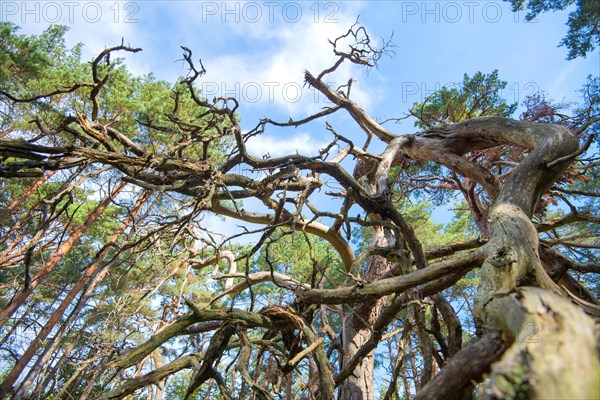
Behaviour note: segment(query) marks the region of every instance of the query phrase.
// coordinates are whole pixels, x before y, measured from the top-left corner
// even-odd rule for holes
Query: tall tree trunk
[[[56,398],[60,399],[67,398],[76,398],[70,393],[78,387],[82,379],[86,369],[90,368],[90,364],[83,364],[79,365],[71,376],[63,386],[56,396]],[[92,347],[85,358],[86,359],[90,359],[96,356],[99,350],[95,347]]]
[[[87,385],[78,400],[86,400],[88,399],[97,383],[98,378],[103,371],[105,367],[108,362],[108,357],[103,357],[100,361],[98,366],[91,371],[90,370],[90,375],[87,381]],[[77,389],[77,385],[73,385],[73,390]]]
[[[166,384],[168,378],[165,379],[159,382],[155,385],[156,388],[153,396],[151,397],[155,400],[162,400],[163,398],[164,391]],[[152,354],[152,358],[154,362],[154,370],[160,369],[163,365],[163,360],[161,352],[161,349],[156,349]],[[149,387],[149,394],[151,394],[151,391]]]
[[[23,243],[22,239],[26,234],[26,230],[22,229],[25,222],[34,215],[34,210],[38,207],[31,207],[25,216],[13,223],[9,230],[0,237],[0,245],[5,243],[17,232],[19,232],[12,242],[0,255],[0,268],[12,266],[24,258],[23,256],[19,257],[15,254],[11,254],[13,247]],[[30,184],[28,188],[19,196],[15,197],[4,209],[0,210],[0,220],[6,221],[10,215],[15,210],[17,206],[25,201],[51,177],[56,174],[57,170],[52,171],[48,171],[42,176]],[[33,247],[36,244],[29,244],[23,247],[22,253],[24,253]]]
[[[384,299],[368,301],[354,308],[345,314],[342,336],[343,348],[343,368],[347,365],[357,352],[369,339],[371,335],[371,327],[379,315],[384,303]],[[340,386],[339,399],[374,400],[374,352],[370,352],[355,368],[353,372]],[[372,256],[369,261],[363,278],[368,281],[374,281],[383,275],[389,268],[389,263],[383,256]],[[385,247],[389,245],[389,241],[382,227],[376,227],[374,231],[373,246]]]
[[[44,280],[47,275],[62,259],[65,255],[87,230],[102,214],[106,208],[126,185],[126,182],[121,182],[105,199],[101,201],[94,211],[90,214],[84,223],[74,231],[72,235],[63,243],[35,274],[32,278],[30,283],[18,291],[11,300],[0,313],[0,327],[2,327],[18,308],[22,305],[37,286]]]
[[[54,337],[47,345],[43,352],[38,358],[21,385],[17,390],[15,394],[15,400],[26,393],[36,377],[42,370],[49,361],[56,348],[71,325],[92,296],[96,287],[99,285],[114,263],[114,260],[113,260],[104,265],[100,271],[91,280],[74,308],[65,322],[63,323]],[[140,218],[141,220],[145,219],[149,211],[153,207],[149,207]],[[103,299],[97,309],[100,309],[104,301]],[[60,366],[56,365],[53,369],[58,370]],[[48,384],[46,380],[42,386],[46,386]],[[70,347],[74,345],[73,343]]]
[[[20,375],[37,351],[42,345],[54,327],[61,319],[65,311],[83,288],[90,278],[96,271],[110,251],[111,247],[107,246],[98,254],[96,259],[87,268],[84,273],[74,285],[58,307],[52,314],[48,320],[5,378],[0,388],[5,393],[9,393],[13,391],[13,386],[18,379]],[[141,195],[128,217],[110,238],[108,243],[116,243],[127,227],[133,223],[135,218],[139,213],[148,197],[149,192],[145,191]],[[21,397],[17,395],[15,398]]]
[[[27,308],[23,314],[18,318],[18,320],[13,323],[10,329],[0,341],[0,347],[1,349],[4,345],[13,334],[21,325],[26,319],[27,315],[35,305],[36,304],[28,304]]]

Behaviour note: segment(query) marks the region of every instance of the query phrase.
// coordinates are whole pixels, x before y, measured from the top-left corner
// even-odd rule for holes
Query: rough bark
[[[385,301],[381,299],[369,299],[356,308],[347,310],[345,316],[342,335],[343,353],[342,367],[351,361],[357,352],[369,339],[371,335],[371,327],[379,315]],[[344,380],[339,389],[339,397],[345,399],[351,399],[374,400],[374,352],[370,351],[354,368],[353,373]],[[365,272],[365,280],[377,279],[389,269],[389,263],[383,256],[373,256],[370,261]],[[390,243],[382,228],[375,229],[373,241],[375,246],[388,246]]]
[[[162,381],[167,377],[183,369],[188,369],[193,368],[195,362],[201,358],[202,354],[198,355],[190,355],[179,358],[170,363],[141,376],[127,380],[124,384],[106,394],[106,399],[120,399],[134,393],[137,390],[151,384],[157,384]]]
[[[462,400],[470,396],[474,388],[473,382],[477,382],[481,381],[482,377],[491,370],[492,363],[497,361],[502,355],[506,349],[507,344],[498,332],[490,332],[474,343],[460,350],[431,381],[420,390],[414,398],[414,400]]]
[[[485,247],[487,257],[481,268],[480,283],[475,300],[475,313],[486,329],[501,329],[513,343],[499,364],[494,366],[483,397],[491,399],[543,398],[592,398],[598,394],[598,351],[593,333],[593,321],[572,303],[555,295],[551,291],[561,293],[560,288],[547,276],[540,259],[538,234],[531,220],[536,203],[551,184],[558,178],[571,162],[570,156],[578,150],[578,140],[567,128],[552,125],[520,126],[510,122],[508,126],[515,125],[514,129],[504,129],[503,136],[506,141],[532,148],[525,160],[512,171],[489,215],[490,240]],[[528,343],[518,340],[521,330],[528,327],[540,331],[540,339]],[[535,286],[543,289],[518,288],[522,286]]]
[[[592,399],[600,393],[600,369],[598,341],[594,334],[594,322],[580,309],[573,305],[570,301],[547,290],[529,287],[520,287],[508,292],[495,294],[485,306],[485,311],[488,323],[501,328],[506,338],[513,343],[498,363],[494,365],[491,375],[481,391],[482,398],[495,400],[528,398],[537,399]]]
[[[196,323],[206,321],[218,321],[241,320],[245,321],[250,324],[263,327],[269,327],[273,324],[270,318],[262,314],[236,309],[227,310],[219,309],[215,310],[207,309],[199,309],[191,303],[186,303],[193,309],[193,313],[186,314],[179,317],[170,324],[166,326],[141,345],[118,357],[110,364],[111,367],[118,368],[126,368],[136,364],[142,360],[163,343],[173,337],[185,331],[186,328]]]
[[[427,268],[415,271],[405,275],[376,280],[371,283],[365,283],[358,285],[346,286],[333,289],[310,289],[303,292],[301,298],[303,302],[310,304],[351,304],[363,302],[371,298],[376,298],[395,293],[401,292],[425,283],[456,273],[463,273],[479,261],[483,261],[484,257],[483,253],[479,251],[474,251],[457,258],[432,264]]]
[[[112,393],[118,398],[190,364],[194,372],[186,398],[202,383],[217,384],[223,398],[233,397],[221,376],[223,353],[238,346],[236,373],[242,375],[241,395],[269,398],[273,375],[260,369],[276,358],[285,372],[293,371],[304,357],[310,357],[319,376],[308,382],[309,395],[318,379],[318,397],[331,399],[338,384],[341,399],[374,399],[374,350],[391,322],[407,307],[420,347],[408,340],[413,379],[421,398],[465,398],[509,343],[513,345],[492,371],[481,397],[496,398],[539,398],[558,394],[568,397],[593,395],[599,384],[588,372],[599,367],[591,320],[575,306],[551,293],[566,293],[549,278],[540,259],[538,233],[575,220],[597,221],[596,216],[564,218],[536,228],[530,221],[537,202],[580,152],[577,138],[565,128],[553,125],[533,124],[496,117],[482,117],[399,137],[383,127],[350,99],[350,83],[334,90],[321,79],[347,61],[366,66],[380,54],[371,47],[368,36],[353,27],[341,39],[357,40],[343,51],[332,42],[339,62],[316,77],[307,72],[304,79],[335,105],[303,120],[278,124],[265,119],[253,130],[243,133],[235,114],[239,103],[234,99],[217,99],[211,104],[197,96],[193,82],[206,71],[194,67],[189,49],[183,54],[191,73],[182,80],[203,115],[192,121],[182,121],[174,110],[163,127],[142,124],[144,129],[176,133],[183,138],[174,145],[161,141],[159,152],[132,134],[117,131],[115,121],[101,124],[99,94],[110,75],[100,78],[97,64],[115,50],[139,51],[122,46],[106,50],[92,63],[93,83],[88,85],[91,113],[68,118],[50,131],[40,128],[43,136],[35,140],[0,140],[1,176],[31,176],[35,173],[99,164],[127,175],[125,179],[142,187],[178,193],[193,199],[183,208],[194,207],[194,214],[176,222],[179,236],[200,212],[208,211],[261,225],[262,238],[247,256],[253,256],[275,230],[281,226],[323,238],[339,253],[350,278],[344,287],[324,290],[315,264],[310,286],[297,277],[295,282],[274,271],[252,273],[248,263],[244,281],[232,286],[236,258],[229,252],[231,267],[225,293],[234,295],[266,280],[283,285],[281,300],[297,295],[288,308],[272,306],[256,312],[233,309],[200,309],[190,302],[191,313],[175,318],[144,343],[113,360],[108,366],[120,370],[138,364],[140,372],[145,359],[172,337],[212,330],[206,352],[182,363],[157,368],[155,372],[128,380]],[[453,190],[462,190],[484,239],[427,253],[396,207],[389,182],[391,167],[410,165],[412,160],[432,162],[451,170]],[[328,127],[336,138],[316,156],[293,155],[260,159],[247,153],[245,142],[264,131],[265,125],[295,127],[344,109],[368,137],[361,149]],[[451,307],[439,294],[475,266],[481,266],[481,281],[475,301],[475,313],[484,333],[482,340],[462,350],[460,323]],[[332,344],[328,355],[322,347],[328,342],[313,331],[314,311],[325,304],[344,304],[341,339],[323,329]],[[528,154],[520,165],[497,175],[480,161],[480,152],[499,146],[518,147]],[[83,396],[91,394],[93,379],[101,373],[89,366],[107,366],[105,359],[77,368],[57,397],[87,382]],[[374,250],[356,259],[349,242],[352,224],[374,228]],[[326,184],[340,191],[331,197],[345,197],[339,213],[318,211],[308,197]],[[580,288],[564,273],[575,266],[546,253],[544,264],[557,264],[556,279],[573,294]],[[210,141],[230,137],[238,145],[218,163],[209,162]],[[246,211],[236,202],[250,198],[265,206],[267,213]],[[480,246],[479,250],[430,265],[429,259]],[[341,348],[341,364],[335,380],[327,356]],[[423,306],[429,296],[437,296],[430,330]],[[377,155],[366,152],[374,136],[388,146],[383,153]],[[341,164],[348,154],[357,158],[353,176]],[[55,133],[76,135],[72,146],[52,139]],[[449,334],[444,338],[436,311],[441,312]],[[582,383],[580,390],[569,384],[556,388],[565,378]],[[527,330],[523,336],[523,327],[533,329],[544,341],[533,341]],[[251,177],[231,172],[240,167],[253,169]],[[352,207],[367,215],[367,219],[348,216]],[[342,142],[348,145],[331,158],[329,152]],[[589,311],[595,307],[587,299],[575,299]],[[252,341],[249,329],[263,333],[261,340]],[[252,355],[258,353],[252,375],[249,371]],[[315,218],[304,219],[306,205]],[[446,369],[427,383],[444,363]],[[331,227],[320,222],[328,218],[335,220]],[[440,357],[430,335],[440,344]],[[577,347],[565,349],[565,343],[576,343]],[[210,263],[199,260],[196,265],[200,268]],[[242,344],[230,345],[236,335]],[[342,225],[347,229],[347,239],[340,232]],[[83,86],[73,87],[62,93],[70,93]],[[53,267],[42,267],[41,272],[48,273]],[[396,379],[402,359],[397,359]],[[175,92],[175,111],[180,106]],[[578,328],[586,333],[576,338]],[[95,357],[96,347],[87,355]],[[287,393],[292,396],[291,380]]]

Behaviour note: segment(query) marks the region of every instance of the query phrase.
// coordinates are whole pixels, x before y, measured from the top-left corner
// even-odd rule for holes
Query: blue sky
[[[557,46],[566,33],[567,12],[546,13],[531,22],[525,22],[525,13],[511,13],[508,3],[500,0],[460,1],[295,1],[15,1],[1,0],[0,18],[19,24],[23,33],[39,33],[51,23],[60,23],[72,27],[67,36],[69,44],[84,43],[84,55],[89,60],[105,47],[119,44],[122,38],[130,45],[143,48],[144,52],[126,56],[128,65],[135,74],[154,73],[158,78],[173,81],[186,72],[181,61],[181,44],[193,50],[195,60],[201,57],[207,72],[200,84],[207,96],[233,95],[241,100],[240,112],[245,130],[253,127],[259,119],[266,116],[281,120],[302,117],[326,105],[324,98],[303,85],[303,73],[306,69],[316,74],[336,62],[327,39],[333,39],[343,33],[358,19],[375,41],[393,36],[395,56],[382,58],[377,69],[369,70],[344,65],[332,78],[332,83],[346,83],[350,77],[355,78],[352,94],[354,99],[373,116],[380,119],[403,116],[411,105],[439,87],[461,81],[464,73],[487,72],[498,69],[501,78],[509,83],[504,95],[510,102],[522,102],[526,95],[542,89],[554,100],[577,100],[577,92],[589,75],[600,76],[600,51],[596,51],[584,59],[566,60],[567,49]],[[322,121],[309,126],[291,130],[271,130],[248,145],[257,154],[281,155],[290,152],[315,153],[329,138]],[[339,133],[357,139],[358,130],[345,115],[330,119]],[[398,134],[416,131],[410,120],[388,127]]]
[[[126,43],[143,48],[145,52],[127,57],[130,68],[137,74],[152,72],[159,78],[173,81],[186,70],[182,69],[180,44],[193,50],[195,58],[201,58],[208,71],[201,84],[208,95],[228,93],[245,100],[241,112],[247,124],[265,115],[297,117],[324,106],[324,99],[307,88],[299,95],[304,68],[317,73],[335,61],[327,40],[335,38],[358,19],[374,39],[394,37],[396,56],[382,58],[378,69],[369,73],[357,68],[345,68],[334,79],[343,82],[353,76],[357,81],[354,85],[355,99],[375,117],[401,116],[412,103],[440,86],[461,80],[464,73],[500,71],[500,77],[509,82],[505,95],[510,101],[522,101],[524,96],[536,90],[547,91],[552,98],[570,100],[589,74],[600,75],[600,55],[598,51],[584,59],[565,61],[566,49],[557,45],[566,32],[567,12],[542,14],[534,22],[524,22],[525,13],[514,14],[505,1],[324,1],[127,1],[3,1],[0,5],[1,18],[21,25],[23,33],[40,33],[51,21],[71,26],[68,41],[85,43],[85,57],[90,58],[106,46],[115,45],[124,38]],[[397,129],[410,131],[411,123]]]

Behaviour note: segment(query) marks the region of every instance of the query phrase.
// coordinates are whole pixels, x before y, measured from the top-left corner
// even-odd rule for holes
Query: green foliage
[[[305,235],[301,232],[291,232],[287,230],[280,229],[264,247],[258,252],[252,271],[272,271],[281,273],[299,281],[310,283],[314,280],[314,284],[322,282],[324,288],[338,287],[345,279],[343,273],[344,267],[339,255],[327,241],[311,235]],[[278,298],[282,292],[280,288],[273,284],[269,284],[254,288],[256,293]]]
[[[73,358],[86,359],[90,348],[97,344],[113,346],[134,346],[146,340],[157,328],[157,323],[165,323],[185,310],[181,296],[207,300],[213,296],[204,277],[185,273],[187,253],[166,224],[157,234],[151,231],[189,210],[178,201],[184,196],[157,194],[144,218],[118,238],[98,268],[109,265],[109,271],[95,290],[91,300],[77,317],[72,335],[69,330],[60,344],[62,348],[73,345]],[[79,45],[71,49],[66,47],[64,37],[67,27],[53,26],[39,36],[17,35],[18,28],[8,23],[0,23],[0,99],[2,131],[6,138],[32,138],[40,132],[30,121],[36,117],[42,126],[60,125],[68,115],[79,114],[89,116],[91,110],[90,87],[85,85],[66,93],[45,97],[49,93],[92,81],[90,63],[81,61]],[[220,162],[225,158],[219,146],[228,144],[226,140],[215,139],[208,149],[202,147],[202,137],[214,134],[221,121],[199,116],[202,111],[180,84],[171,85],[150,75],[137,77],[130,73],[121,59],[113,58],[110,63],[103,62],[98,65],[98,76],[108,78],[98,95],[100,121],[117,129],[130,139],[158,154],[168,154],[175,143],[185,138],[193,144],[176,156]],[[0,245],[0,254],[20,233],[24,235],[14,251],[18,251],[38,233],[41,238],[33,246],[29,267],[31,276],[87,218],[121,178],[118,172],[102,172],[97,165],[89,165],[79,170],[74,168],[59,172],[19,203],[11,213],[0,218],[0,238],[18,221],[25,221],[23,227]],[[10,340],[3,348],[15,354],[21,353],[48,317],[90,263],[96,260],[99,251],[129,215],[137,194],[128,189],[120,194],[88,229],[72,249],[66,253],[28,300],[33,304],[29,310],[37,321],[31,321],[24,309],[21,320],[11,321],[6,325],[25,323],[24,340]],[[4,305],[23,284],[25,267],[23,261],[17,261],[13,268],[0,268],[0,307]],[[38,178],[1,180],[0,210],[26,191]],[[80,145],[83,132],[70,132],[35,140],[42,145]],[[15,358],[3,350],[0,354],[0,369],[5,374]],[[74,370],[63,367],[56,378],[65,381]],[[13,102],[10,96],[22,99],[42,96],[34,102]],[[182,128],[193,125],[198,135],[194,138]],[[82,173],[96,174],[76,184]],[[94,387],[91,398],[100,394],[100,387]],[[123,151],[122,143],[114,142],[115,150]],[[77,390],[82,391],[88,382],[84,379]],[[127,237],[136,246],[125,246]],[[206,302],[196,301],[200,307]],[[82,337],[75,336],[82,329]]]
[[[68,29],[66,26],[55,25],[50,27],[39,36],[33,36],[17,35],[18,27],[8,22],[0,22],[0,90],[20,90],[24,87],[33,87],[35,83],[39,83],[42,79],[47,81],[52,73],[58,74],[56,83],[60,83],[60,78],[64,78],[64,74],[74,65],[73,61],[79,61],[81,44],[67,51],[65,44],[64,35]]]
[[[527,10],[526,21],[531,21],[543,12],[564,10],[575,5],[575,9],[570,12],[567,23],[568,29],[567,35],[561,40],[560,45],[568,48],[569,52],[567,58],[572,59],[579,57],[584,57],[595,49],[596,46],[600,45],[600,3],[596,0],[504,0],[510,1],[513,12]]]
[[[508,83],[499,79],[497,69],[489,74],[478,72],[471,77],[465,74],[461,85],[449,88],[445,86],[430,96],[421,103],[416,102],[410,111],[417,119],[415,125],[421,128],[427,128],[454,123],[482,116],[497,116],[510,117],[514,112],[518,104],[507,104],[505,99],[501,98],[501,92]]]
[[[185,396],[192,374],[191,370],[183,370],[173,375],[169,378],[165,387],[165,392],[163,398],[171,400],[183,400]],[[207,389],[207,385],[203,385],[196,390],[187,398],[190,400],[203,400],[208,398],[216,400],[224,399],[214,381],[209,389]],[[140,396],[140,399],[145,397]]]
[[[19,28],[9,22],[0,22],[0,91],[9,92],[15,97],[23,99],[33,98],[41,95],[70,87],[76,83],[86,81],[85,72],[90,68],[80,62],[81,44],[77,45],[70,49],[66,47],[64,35],[69,28],[58,25],[51,26],[40,35],[25,36],[16,34]],[[31,127],[29,121],[39,116],[40,112],[44,111],[46,119],[61,114],[61,103],[70,97],[66,94],[53,98],[52,104],[45,98],[41,98],[34,102],[13,104],[5,101],[4,96],[0,96],[0,102],[5,109],[1,114],[2,118],[1,123],[4,130],[10,122],[12,129],[21,129],[26,130]]]
[[[474,238],[475,231],[467,208],[462,204],[457,205],[454,210],[454,216],[446,223],[437,223],[432,221],[433,205],[428,201],[422,199],[416,202],[403,201],[398,206],[399,209],[413,228],[418,238],[425,247],[436,247]],[[446,212],[452,212],[450,209]]]
[[[589,125],[585,133],[594,136],[594,144],[600,149],[600,76],[594,77],[589,75],[584,85],[579,91],[581,97],[579,103],[581,104],[575,108],[574,113],[579,117],[575,119],[575,124],[578,128],[587,124]]]

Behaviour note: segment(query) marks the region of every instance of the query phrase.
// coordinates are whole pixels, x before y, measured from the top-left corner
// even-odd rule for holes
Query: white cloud
[[[121,51],[116,57],[124,57],[131,72],[138,75],[154,72],[159,78],[173,81],[187,70],[174,62],[181,54],[179,44],[192,48],[194,61],[201,57],[208,73],[199,80],[208,98],[230,95],[240,99],[244,110],[256,105],[296,118],[319,111],[328,103],[323,95],[304,85],[303,71],[308,70],[315,74],[333,65],[337,60],[327,39],[334,39],[347,31],[356,21],[363,2],[324,3],[320,2],[259,2],[247,1],[225,2],[192,2],[184,1],[136,3],[121,1],[117,2],[83,2],[67,7],[59,3],[57,11],[62,13],[60,20],[44,21],[67,24],[71,29],[67,35],[68,43],[84,42],[84,59],[90,59],[107,47],[119,44],[124,37],[126,44],[145,49],[142,54],[127,54]],[[350,77],[359,77],[352,90],[352,98],[367,110],[376,96],[375,90],[364,83],[366,79],[357,67],[346,63],[324,80],[335,85],[346,84]],[[34,23],[33,15],[26,14],[27,20],[23,24],[25,33],[39,33],[43,24]],[[38,13],[47,20],[53,10],[40,6]]]
[[[352,10],[334,10],[334,23],[324,21],[327,10],[321,9],[318,18],[309,3],[303,3],[304,17],[293,23],[284,21],[273,23],[265,16],[255,23],[242,22],[227,25],[226,33],[222,23],[216,26],[215,38],[224,33],[238,39],[233,49],[219,49],[218,55],[205,57],[204,64],[208,72],[203,78],[204,93],[209,97],[224,95],[234,95],[247,107],[253,104],[271,105],[293,117],[314,113],[327,104],[327,100],[313,89],[304,85],[304,71],[309,69],[314,75],[333,65],[336,59],[328,39],[332,40],[346,32],[355,21],[357,4],[346,3]],[[331,76],[326,77],[327,83],[344,84],[358,71],[346,62]],[[359,82],[353,86],[352,97],[366,108],[370,102],[371,96],[367,87]],[[240,43],[248,43],[252,50],[240,49]],[[203,35],[198,35],[199,41],[196,47],[200,48]]]

